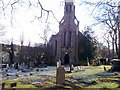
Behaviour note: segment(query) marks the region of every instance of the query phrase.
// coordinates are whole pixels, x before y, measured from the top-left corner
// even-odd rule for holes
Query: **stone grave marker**
[[[42,82],[42,79],[34,79],[31,81],[36,82]]]
[[[39,71],[39,69],[36,69],[36,71]]]
[[[4,70],[7,72],[8,72],[8,69]]]
[[[64,84],[65,82],[65,71],[64,67],[60,66],[57,68],[56,77],[56,84]]]
[[[17,74],[15,73],[8,73],[5,75],[10,76],[17,76]]]
[[[61,60],[57,60],[57,69],[60,65],[61,67]]]
[[[16,87],[17,85],[17,83],[11,83],[11,87]]]
[[[74,69],[74,68],[73,64],[70,64],[70,71],[71,73]]]
[[[2,89],[4,89],[6,83],[2,83]]]
[[[106,67],[104,67],[104,71],[106,71]]]
[[[110,62],[112,63],[112,67],[111,67],[110,71],[114,72],[115,71],[120,72],[120,59],[114,59]]]

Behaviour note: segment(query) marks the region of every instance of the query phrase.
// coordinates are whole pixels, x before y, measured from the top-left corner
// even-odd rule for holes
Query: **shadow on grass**
[[[115,88],[120,88],[120,74],[116,74],[115,72],[111,72],[113,73],[106,71],[102,72],[93,74],[89,74],[82,77],[83,76],[79,75],[79,78],[70,76],[70,78],[68,75],[68,78],[72,81],[76,80],[76,82],[73,82],[80,85],[83,87],[86,87],[91,85],[95,85],[99,83],[106,82],[108,82],[115,83],[119,86]],[[111,77],[112,76],[116,76],[114,77],[113,77],[113,79],[112,80],[108,79],[110,80],[106,79]],[[116,80],[117,77],[119,79],[117,80]],[[103,88],[105,87],[100,87]],[[114,79],[115,78],[115,81]]]

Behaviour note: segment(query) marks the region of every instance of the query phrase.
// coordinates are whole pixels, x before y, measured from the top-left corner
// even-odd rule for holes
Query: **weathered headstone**
[[[89,67],[90,64],[88,56],[87,59],[87,64]]]
[[[9,64],[7,64],[7,68],[9,68]]]
[[[33,75],[31,72],[29,75]]]
[[[15,63],[15,64],[14,68],[17,69],[18,69],[18,63]]]
[[[26,69],[22,70],[22,72],[29,72],[33,70],[30,69]]]
[[[34,79],[31,81],[36,82],[42,82],[42,79]]]
[[[8,73],[5,75],[10,76],[17,76],[17,74],[15,73]]]
[[[8,72],[8,69],[4,70],[7,72]]]
[[[2,83],[2,89],[4,89],[6,83]]]
[[[104,71],[106,71],[106,67],[104,67]]]
[[[111,67],[110,71],[116,71],[120,72],[120,59],[114,59],[110,62],[112,63],[112,67]]]
[[[12,82],[11,87],[16,87],[17,85],[17,83],[13,83]]]
[[[39,69],[36,69],[36,71],[39,71]]]
[[[74,67],[72,63],[70,66],[70,71],[71,73],[73,69],[74,71]]]
[[[61,67],[61,60],[57,60],[57,69],[60,65]]]
[[[56,77],[56,84],[64,84],[65,82],[65,71],[64,67],[60,66],[57,68]]]

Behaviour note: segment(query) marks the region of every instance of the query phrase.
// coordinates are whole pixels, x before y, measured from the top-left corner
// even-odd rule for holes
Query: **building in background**
[[[62,19],[59,23],[59,31],[56,35],[52,35],[49,42],[50,47],[52,52],[51,53],[51,59],[54,64],[56,63],[56,60],[60,59],[62,63],[62,64],[66,65],[64,64],[72,64],[76,65],[80,63],[80,62],[78,58],[78,40],[80,36],[82,38],[83,35],[80,33],[79,28],[79,22],[76,17],[75,14],[75,6],[73,0],[65,0],[64,13],[64,15]]]

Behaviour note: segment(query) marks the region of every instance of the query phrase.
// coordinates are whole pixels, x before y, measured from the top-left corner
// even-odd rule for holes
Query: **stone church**
[[[73,0],[67,1],[69,0],[65,0],[64,11],[64,15],[63,17],[59,23],[59,31],[56,35],[52,35],[49,42],[50,47],[52,52],[51,53],[51,63],[52,61],[55,65],[57,59],[61,60],[62,64],[72,64],[76,65],[79,64],[78,53],[78,40],[81,35],[82,37],[82,35],[79,31],[79,22],[76,17],[75,14],[75,6]]]

